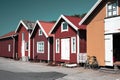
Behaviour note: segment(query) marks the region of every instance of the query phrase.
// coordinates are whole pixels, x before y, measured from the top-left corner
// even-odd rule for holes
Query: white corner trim
[[[78,28],[71,22],[63,15],[60,16],[63,18],[70,26],[71,24],[71,28],[72,26],[77,32]]]
[[[18,25],[16,31],[15,29],[15,34],[17,32],[20,26],[21,23],[28,31],[28,28],[21,19]]]
[[[50,61],[50,38],[48,38],[48,61]]]
[[[28,52],[29,60],[31,58],[30,55],[31,50],[30,52],[31,48],[31,43],[30,34],[29,32],[29,36],[28,40],[29,38],[28,45],[29,49],[28,47]]]
[[[79,36],[79,34],[80,36],[79,31],[77,31],[77,63],[79,63],[79,59],[80,47],[80,40]]]
[[[82,24],[89,16],[95,9],[101,2],[103,0],[98,0],[94,5],[88,12],[85,16],[80,22],[79,25],[83,25]]]
[[[50,35],[60,20],[62,15],[58,18],[58,20],[57,21],[50,31],[49,33]]]
[[[78,28],[71,22],[63,15],[61,15],[58,19],[57,21],[53,27],[50,31],[49,33],[50,35],[60,20],[61,18],[65,20],[70,26],[71,24],[71,28],[72,26],[77,32]]]

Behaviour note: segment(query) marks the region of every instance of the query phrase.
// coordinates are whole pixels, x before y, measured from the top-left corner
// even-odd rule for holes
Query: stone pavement
[[[28,72],[32,73],[36,72],[34,73],[50,72],[55,72],[64,74],[66,75],[55,80],[120,80],[120,75],[119,73],[115,74],[108,73],[102,72],[101,72],[98,70],[85,69],[81,67],[72,68],[68,68],[60,66],[48,66],[48,64],[46,63],[39,63],[29,62],[15,61],[11,59],[1,58],[0,56],[0,70],[8,71],[12,72],[21,73],[28,73]],[[35,78],[34,80],[36,80]]]

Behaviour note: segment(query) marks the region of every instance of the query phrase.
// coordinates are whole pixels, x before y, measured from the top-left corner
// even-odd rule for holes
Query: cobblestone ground
[[[59,80],[120,80],[120,73],[116,73],[116,74],[101,72],[98,70],[85,69],[81,67],[73,68],[68,68],[60,66],[48,66],[48,64],[46,63],[37,63],[29,62],[15,61],[11,59],[1,58],[0,56],[0,80],[20,80],[15,78],[19,78],[23,80],[56,80],[54,79]],[[3,78],[6,77],[5,79]]]

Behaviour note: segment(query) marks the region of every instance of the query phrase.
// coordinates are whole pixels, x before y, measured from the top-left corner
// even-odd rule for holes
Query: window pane
[[[59,50],[60,45],[58,44],[60,44],[59,39],[56,39],[56,53],[59,53],[60,48]]]
[[[39,35],[42,35],[42,30],[40,28],[39,33]]]
[[[8,52],[12,51],[11,50],[11,45],[9,43],[8,48]]]
[[[112,12],[108,12],[108,16],[112,16]]]
[[[67,22],[63,23],[63,30],[66,30],[67,28],[67,23],[65,23]]]
[[[28,42],[26,42],[25,45],[25,49],[28,50]]]
[[[68,24],[66,22],[62,22],[61,26],[61,30],[64,31],[68,31]]]
[[[113,11],[113,15],[117,15],[117,11]]]
[[[111,10],[112,9],[112,5],[110,3],[108,6],[108,10]]]
[[[71,49],[72,51],[70,52],[75,53],[76,53],[76,37],[72,37],[71,40]]]
[[[44,42],[42,41],[43,42],[38,42],[37,45],[37,52],[40,53],[44,53]]]
[[[118,15],[117,14],[117,0],[116,1],[108,4],[107,13],[108,18],[110,16]]]
[[[24,40],[24,33],[22,33],[22,40]]]

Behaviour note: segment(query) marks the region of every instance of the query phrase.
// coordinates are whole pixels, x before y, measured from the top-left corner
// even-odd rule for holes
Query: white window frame
[[[63,25],[67,23],[68,22],[62,22],[61,25],[61,32],[68,31],[68,23],[67,25],[67,29],[64,30]]]
[[[43,35],[42,29],[39,29],[39,36]]]
[[[8,52],[11,52],[11,46],[12,45],[8,44]]]
[[[71,53],[76,53],[76,47],[77,49],[76,43],[76,37],[71,37]],[[75,42],[73,42],[74,40]]]
[[[118,10],[118,0],[115,1],[117,2],[108,2],[106,6],[106,17],[110,17],[118,15],[119,10],[118,12],[119,8]],[[110,16],[109,14],[108,9],[110,7],[107,7],[111,4],[112,9],[111,12],[112,12]],[[116,3],[116,13],[115,15],[113,11],[115,11],[113,9],[113,4]]]
[[[60,51],[60,39],[56,39],[56,53],[59,53]]]
[[[44,53],[44,49],[45,51],[44,46],[45,45],[44,42],[44,41],[39,41],[41,42],[37,42],[37,53]],[[42,51],[39,51],[39,47],[41,46],[42,47]],[[41,45],[42,43],[43,45]]]
[[[29,45],[29,43],[27,42],[25,42],[25,50],[28,51]]]

